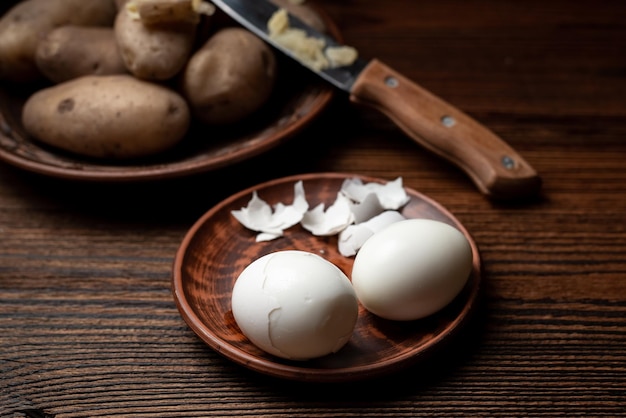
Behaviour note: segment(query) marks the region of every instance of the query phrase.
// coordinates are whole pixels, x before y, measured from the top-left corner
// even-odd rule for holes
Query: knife
[[[341,90],[347,92],[352,102],[372,107],[386,115],[409,137],[425,148],[449,161],[466,173],[480,191],[489,197],[497,199],[513,199],[529,197],[538,193],[541,186],[541,177],[511,146],[493,132],[460,110],[425,89],[377,59],[366,60],[359,57],[350,65],[332,68],[315,69],[300,60],[294,52],[274,40],[268,30],[268,22],[280,7],[266,0],[212,0],[213,4],[243,26],[286,55],[296,60]],[[308,36],[323,40],[327,48],[343,46],[331,37],[308,26],[290,13],[288,17],[290,27],[303,30]]]

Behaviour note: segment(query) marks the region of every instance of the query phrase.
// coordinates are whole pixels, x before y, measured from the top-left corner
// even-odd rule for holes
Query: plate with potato
[[[149,180],[176,177],[214,170],[237,163],[272,149],[292,137],[323,112],[334,96],[333,88],[277,52],[204,1],[190,0],[27,0],[2,5],[0,21],[0,160],[32,172],[67,179],[102,181]],[[287,0],[272,0],[337,39],[341,36],[332,21],[322,12],[306,3],[297,5]]]

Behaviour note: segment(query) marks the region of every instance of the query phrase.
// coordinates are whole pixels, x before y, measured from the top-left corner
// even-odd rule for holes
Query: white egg
[[[428,316],[444,308],[460,293],[468,279],[472,269],[472,249],[467,237],[457,229],[443,222],[424,219],[409,219],[394,223],[371,236],[363,245],[356,255],[351,275],[353,287],[361,304],[370,312],[382,318],[394,320],[414,320]]]
[[[231,297],[233,315],[237,324],[245,336],[256,346],[273,355],[293,360],[307,360],[336,352],[346,344],[352,335],[358,315],[358,300],[349,279],[338,267],[318,255],[306,251],[286,250],[268,254],[254,261],[244,269],[235,282]]]

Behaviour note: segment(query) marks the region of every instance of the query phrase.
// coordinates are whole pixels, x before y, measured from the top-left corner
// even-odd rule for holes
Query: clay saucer
[[[355,257],[345,257],[338,252],[337,236],[315,237],[298,224],[286,230],[283,237],[268,242],[255,242],[256,233],[245,228],[230,213],[246,206],[254,191],[271,206],[279,202],[290,204],[293,197],[295,182],[302,180],[307,200],[312,208],[320,203],[332,205],[344,179],[359,177],[364,182],[385,182],[381,179],[336,173],[317,173],[283,178],[267,182],[242,191],[226,199],[205,213],[186,234],[175,256],[172,287],[174,298],[181,315],[191,329],[210,347],[225,357],[245,367],[271,376],[300,381],[329,382],[353,381],[389,374],[421,360],[448,341],[466,322],[476,303],[481,280],[481,263],[477,246],[465,227],[444,207],[423,194],[407,188],[410,200],[400,211],[406,218],[426,218],[445,222],[459,229],[468,239],[473,249],[473,270],[465,287],[453,302],[442,310],[424,319],[406,322],[384,320],[373,315],[360,307],[358,321],[351,340],[338,352],[321,358],[300,362],[285,360],[263,352],[246,339],[237,326],[231,311],[231,290],[236,279],[243,269],[254,260],[271,252],[289,249],[305,250],[320,255],[341,268],[349,278]]]

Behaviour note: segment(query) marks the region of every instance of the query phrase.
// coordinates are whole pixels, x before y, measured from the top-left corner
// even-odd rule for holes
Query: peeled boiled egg
[[[305,360],[323,356],[340,350],[349,340],[353,332],[358,314],[358,303],[355,292],[348,277],[335,265],[314,253],[296,250],[287,250],[270,253],[257,259],[244,269],[235,281],[231,299],[234,319],[244,335],[257,347],[276,356],[293,360]]]
[[[443,222],[425,219],[409,219],[396,222],[377,232],[367,239],[355,257],[351,275],[353,287],[361,304],[370,312],[382,318],[393,320],[413,320],[423,318],[440,310],[450,303],[462,290],[471,273],[473,256],[471,246],[464,234],[454,227]]]

